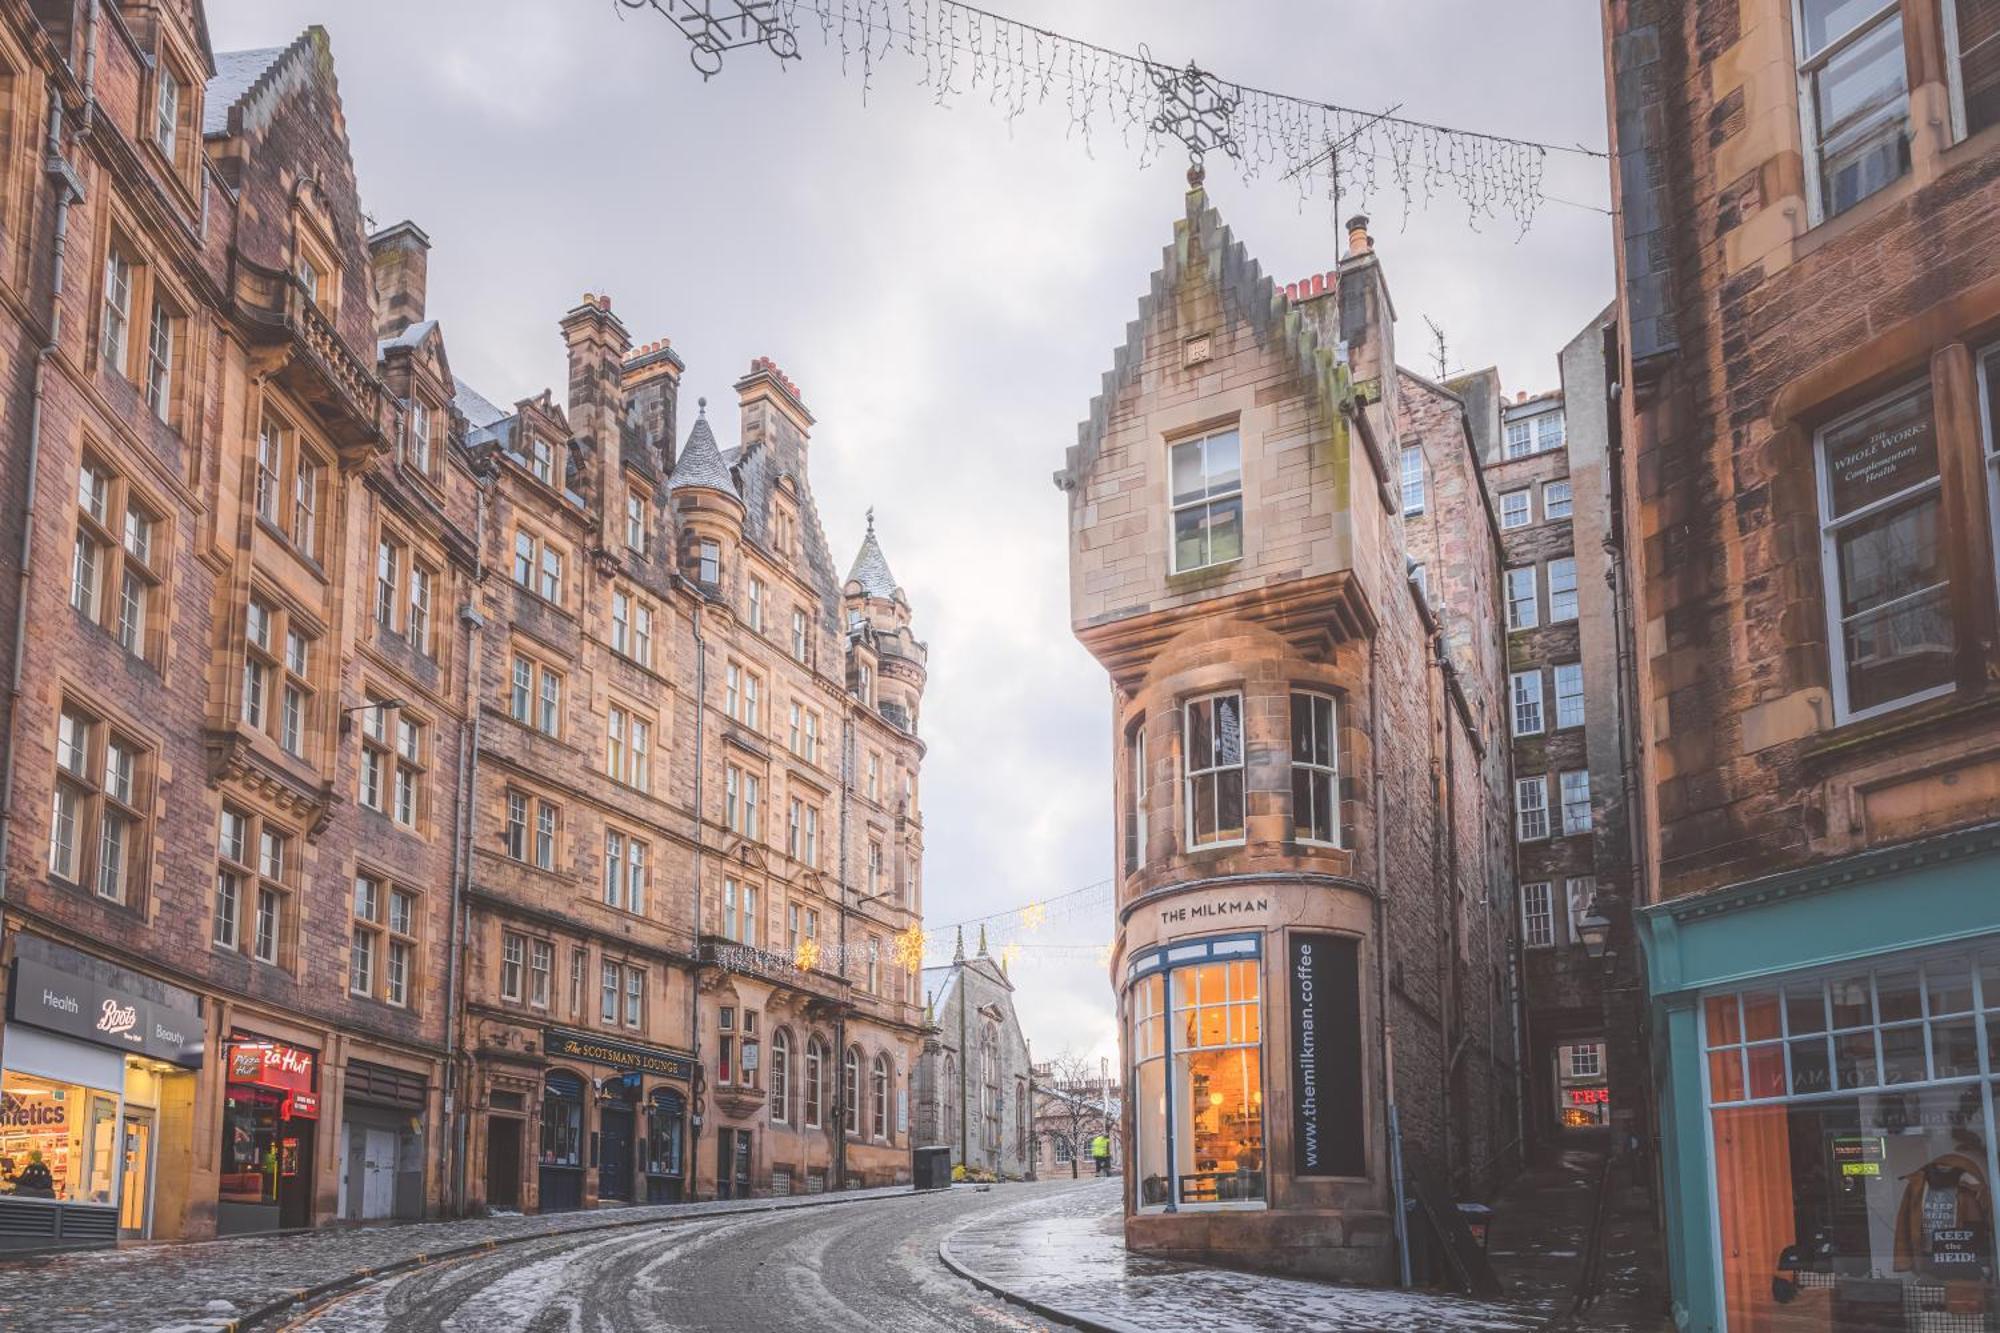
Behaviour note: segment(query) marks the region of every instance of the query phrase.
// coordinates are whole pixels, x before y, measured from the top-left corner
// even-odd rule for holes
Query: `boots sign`
[[[9,1016],[12,1020],[132,1054],[143,1055],[198,1069],[202,1063],[203,1029],[201,1016],[193,1008],[182,1009],[113,987],[94,978],[64,973],[25,955],[14,962]]]

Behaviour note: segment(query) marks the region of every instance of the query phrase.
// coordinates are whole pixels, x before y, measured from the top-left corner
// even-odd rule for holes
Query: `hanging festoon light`
[[[926,938],[921,926],[913,925],[893,936],[892,949],[899,964],[907,970],[923,967],[926,951]]]
[[[1155,60],[1143,43],[1136,54],[1121,52],[954,0],[614,0],[624,10],[652,10],[665,17],[691,43],[694,62],[706,78],[720,70],[725,51],[762,46],[783,64],[800,57],[800,24],[817,26],[824,49],[839,51],[842,71],[860,77],[864,101],[873,90],[876,66],[896,56],[922,65],[917,81],[941,107],[981,96],[1010,122],[1034,108],[1066,115],[1067,133],[1092,153],[1101,131],[1114,132],[1147,165],[1172,145],[1186,151],[1196,180],[1209,153],[1226,155],[1246,183],[1274,170],[1305,198],[1317,195],[1366,210],[1377,195],[1393,189],[1407,213],[1443,197],[1456,198],[1472,224],[1504,218],[1525,234],[1544,199],[1543,172],[1550,151],[1605,158],[1602,151],[1450,128],[1378,110],[1359,109],[1254,87],[1224,78],[1191,61],[1181,67]]]
[[[808,937],[800,940],[794,952],[794,964],[800,971],[809,972],[817,969],[822,954],[818,940]]]
[[[1031,933],[1038,930],[1048,921],[1048,909],[1046,903],[1038,901],[1030,904],[1021,910],[1022,927]]]

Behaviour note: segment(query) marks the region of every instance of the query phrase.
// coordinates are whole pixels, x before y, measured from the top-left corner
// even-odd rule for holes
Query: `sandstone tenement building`
[[[8,347],[2,539],[20,574],[0,584],[8,689],[0,733],[0,959],[10,974],[0,1065],[0,1174],[44,1162],[53,1191],[0,1191],[0,1230],[11,1244],[87,1246],[127,1236],[191,1237],[495,1205],[532,1208],[839,1187],[907,1178],[908,1100],[922,1018],[909,945],[923,902],[918,774],[925,652],[872,526],[848,577],[838,576],[809,487],[809,414],[798,386],[762,357],[735,383],[741,438],[724,449],[704,409],[680,410],[681,359],[664,339],[634,347],[608,297],[588,296],[561,318],[570,382],[499,408],[452,373],[444,325],[425,306],[430,240],[409,221],[368,233],[325,33],[314,27],[280,49],[213,53],[198,0],[38,0],[0,12],[0,336]]]
[[[1465,1196],[1510,1173],[1520,1138],[1509,960],[1516,917],[1506,746],[1495,742],[1506,682],[1497,624],[1502,552],[1463,395],[1397,366],[1389,285],[1361,218],[1336,273],[1279,289],[1261,273],[1198,185],[1056,484],[1069,496],[1072,619],[1078,637],[1112,676],[1119,884],[1112,978],[1119,1000],[1127,1099],[1122,1166],[1130,1247],[1352,1278],[1387,1280],[1398,1268],[1392,1128],[1407,1167]]]
[[[2000,367],[2000,14],[1985,0],[1609,2],[1604,6],[1619,254],[1613,425],[1631,571],[1644,907],[1638,912],[1657,1072],[1674,1319],[1682,1329],[1993,1328],[2000,1319],[1991,1207],[1997,1130],[1991,1080],[2000,1070],[2000,633],[1996,633],[1996,375]]]

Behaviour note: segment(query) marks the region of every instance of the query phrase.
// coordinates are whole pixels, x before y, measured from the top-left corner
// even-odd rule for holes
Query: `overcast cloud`
[[[939,110],[906,60],[880,68],[869,105],[813,31],[788,69],[745,49],[705,84],[665,20],[593,0],[208,0],[217,49],[283,44],[310,22],[329,28],[365,205],[380,225],[409,216],[432,237],[429,313],[443,320],[455,370],[500,403],[566,383],[557,319],[585,291],[608,292],[635,341],[670,335],[687,364],[683,396],[706,395],[724,440],[735,430],[732,383],[758,354],[775,357],[815,412],[813,488],[842,570],[859,542],[868,505],[932,656],[924,725],[927,917],[935,927],[1105,880],[1112,868],[1108,685],[1068,631],[1064,500],[1050,482],[1182,210],[1182,162],[1172,155],[1148,169],[1111,134],[1089,156],[1054,109],[1008,122],[979,98]],[[1124,3],[988,0],[995,9],[1127,51],[1146,41],[1157,59],[1199,63],[1243,83],[1490,132],[1601,147],[1606,135],[1596,0],[1330,0]],[[1611,298],[1610,218],[1552,201],[1522,241],[1504,223],[1473,230],[1449,201],[1404,219],[1399,199],[1377,198],[1369,205],[1400,318],[1401,361],[1431,371],[1427,315],[1447,331],[1453,370],[1498,363],[1508,389],[1554,387],[1556,350]],[[1115,1052],[1110,985],[1092,955],[1025,948],[1014,965],[1020,1012],[1037,1054]],[[1334,217],[1273,180],[1244,186],[1221,164],[1210,172],[1210,196],[1267,271],[1282,280],[1332,268],[1341,244]],[[1602,162],[1557,155],[1549,161],[1549,194],[1602,207],[1608,190]],[[1097,911],[1053,918],[1029,943],[1104,944],[1113,929],[1108,898]]]

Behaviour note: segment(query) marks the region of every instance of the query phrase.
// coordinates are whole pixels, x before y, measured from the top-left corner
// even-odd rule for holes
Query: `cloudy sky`
[[[686,360],[685,396],[707,395],[724,435],[735,428],[731,385],[757,354],[775,357],[817,415],[812,481],[832,546],[844,561],[858,545],[868,505],[932,654],[925,720],[926,913],[933,927],[1001,911],[1106,880],[1112,866],[1108,686],[1068,631],[1064,500],[1050,482],[1182,208],[1184,163],[1171,156],[1147,168],[1110,133],[1086,152],[1053,108],[1009,121],[978,97],[939,109],[907,58],[879,67],[869,100],[813,30],[784,70],[763,51],[738,51],[705,83],[672,26],[608,0],[207,0],[217,49],[283,44],[310,22],[329,28],[364,200],[379,224],[411,217],[431,235],[430,313],[444,320],[455,369],[497,402],[566,382],[557,318],[585,291],[607,292],[637,341],[669,335]],[[1601,147],[1605,137],[1597,0],[1501,5],[1485,0],[987,0],[993,9],[1114,48],[1205,67],[1243,84],[1499,134]],[[1509,389],[1554,387],[1556,350],[1609,300],[1612,266],[1603,163],[1552,155],[1546,206],[1524,240],[1502,223],[1474,228],[1450,201],[1408,215],[1393,196],[1368,203],[1399,312],[1403,362],[1431,371],[1427,315],[1445,330],[1453,370],[1497,363]],[[1012,974],[1035,1055],[1114,1052],[1110,989],[1094,949],[1112,934],[1108,888],[1059,903],[1039,930],[997,922],[993,941],[1020,940]],[[1342,242],[1330,208],[1271,180],[1246,185],[1217,165],[1209,194],[1267,271],[1282,279],[1332,268]]]

